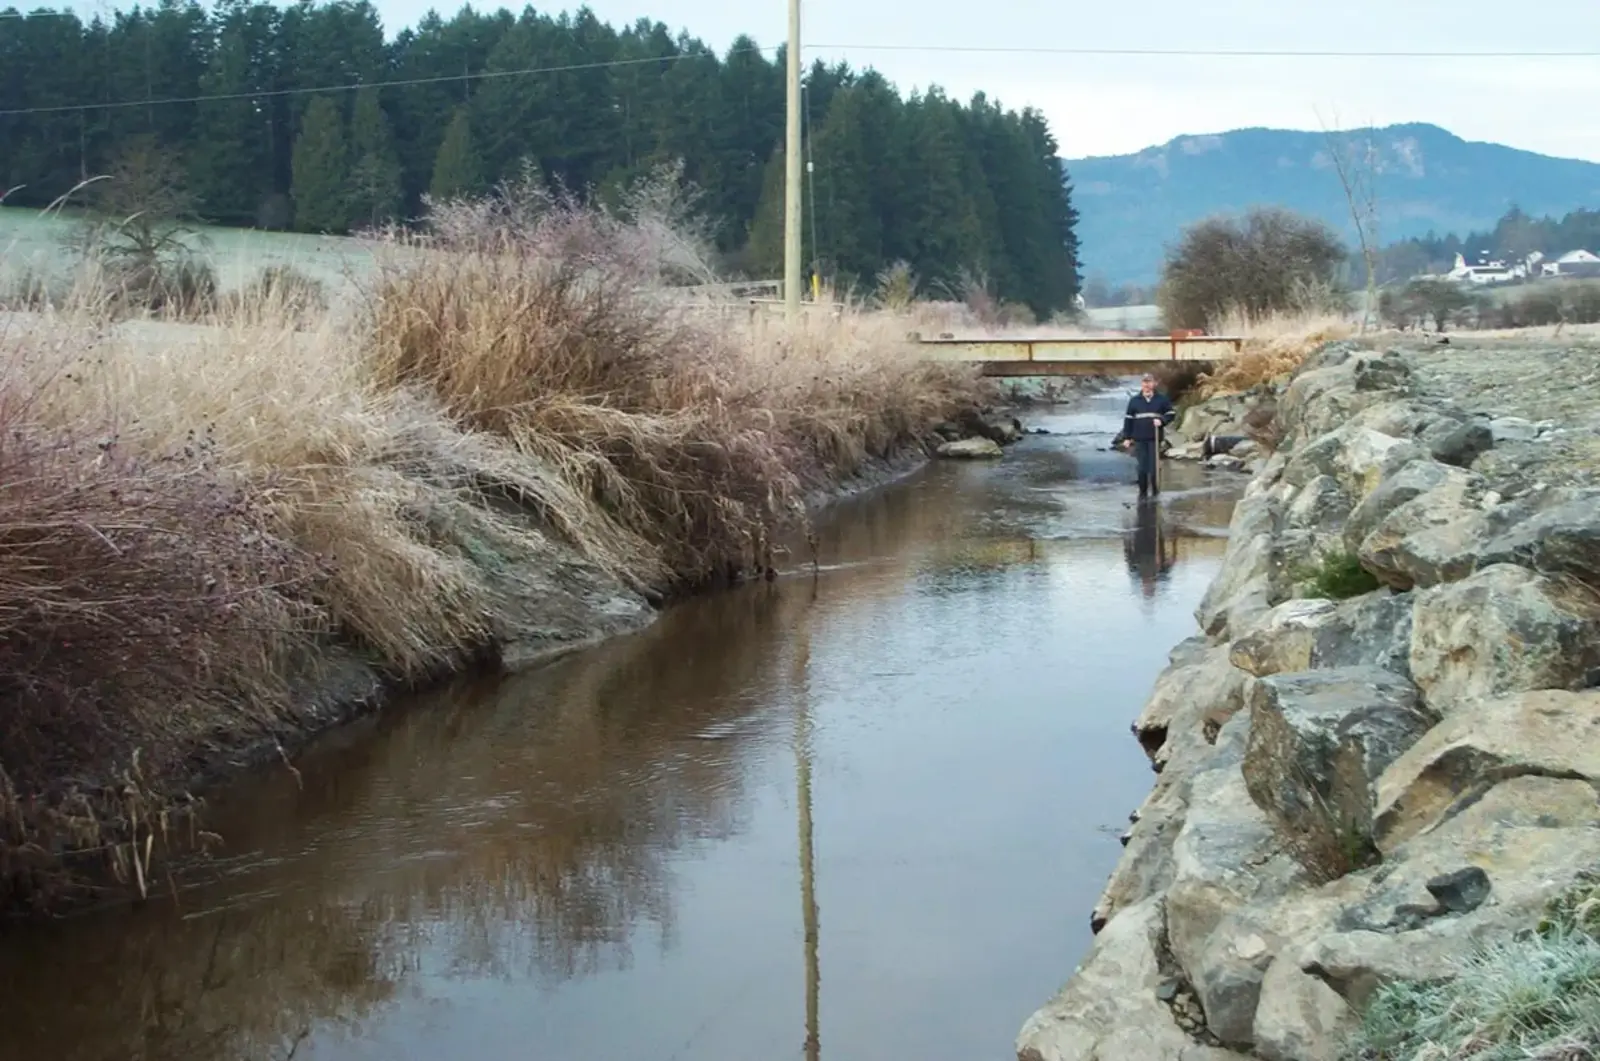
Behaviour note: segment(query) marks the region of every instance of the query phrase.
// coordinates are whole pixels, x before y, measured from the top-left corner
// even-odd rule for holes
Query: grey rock
[[[1494,436],[1488,425],[1474,421],[1458,421],[1453,422],[1440,422],[1423,433],[1422,440],[1426,444],[1433,459],[1445,464],[1465,468],[1471,467],[1478,457],[1493,448]]]
[[[1192,1034],[1178,1025],[1173,1010],[1156,997],[1157,987],[1171,975],[1161,967],[1166,925],[1161,900],[1152,898],[1118,914],[1097,937],[1088,955],[1062,991],[1027,1020],[1015,1043],[1018,1061],[1243,1061],[1238,1054],[1197,1043]]]
[[[1469,474],[1431,460],[1418,460],[1408,464],[1380,482],[1357,505],[1346,522],[1344,530],[1346,548],[1351,552],[1358,551],[1369,534],[1393,512],[1412,500],[1434,491],[1448,481],[1452,472],[1458,476]]]
[[[1432,485],[1387,511],[1362,534],[1358,522],[1360,511],[1346,524],[1346,543],[1359,535],[1359,540],[1351,545],[1364,567],[1386,585],[1401,590],[1434,583],[1447,576],[1460,578],[1471,568],[1457,566],[1466,559],[1446,550],[1447,562],[1432,566],[1413,562],[1420,558],[1406,544],[1414,538],[1441,527],[1478,519],[1483,514],[1478,503],[1486,484],[1472,472],[1427,461],[1409,465],[1370,496],[1368,501],[1384,493],[1389,484],[1410,478],[1414,487],[1432,479]],[[1407,492],[1403,489],[1388,496],[1394,501]],[[1424,543],[1446,544],[1435,539],[1424,539]]]
[[[1265,1061],[1343,1061],[1346,1043],[1360,1025],[1360,1016],[1341,996],[1321,980],[1302,971],[1296,963],[1280,955],[1267,969],[1261,986],[1252,1034],[1254,1053]]]
[[[1387,769],[1377,784],[1376,839],[1379,849],[1390,853],[1403,843],[1438,826],[1479,801],[1489,789],[1505,788],[1509,778],[1535,778],[1579,781],[1578,814],[1594,811],[1597,800],[1589,784],[1600,784],[1600,690],[1576,692],[1539,690],[1497,700],[1481,700],[1453,706],[1449,714]],[[1543,806],[1534,806],[1532,818],[1548,813],[1556,820],[1571,820],[1572,812],[1562,810],[1565,789],[1545,791]]]
[[[1409,678],[1413,598],[1409,595],[1380,590],[1341,602],[1314,628],[1309,668],[1378,667]]]
[[[1458,814],[1395,849],[1381,871],[1345,879],[1319,900],[1339,908],[1400,906],[1410,897],[1419,904],[1428,899],[1426,882],[1461,867],[1464,851],[1476,865],[1494,870],[1494,899],[1464,913],[1428,918],[1409,931],[1344,930],[1309,934],[1313,941],[1294,956],[1301,969],[1321,979],[1359,1010],[1380,983],[1390,980],[1421,981],[1451,976],[1458,970],[1462,956],[1487,943],[1505,940],[1536,923],[1548,901],[1600,861],[1600,810],[1587,783],[1524,776],[1499,784]],[[1571,806],[1573,817],[1556,823],[1532,813],[1539,800],[1555,794],[1550,786],[1588,789],[1583,803],[1564,795],[1557,800]]]
[[[1251,797],[1270,817],[1307,869],[1323,878],[1335,877],[1370,857],[1374,787],[1382,772],[1433,725],[1437,717],[1423,706],[1412,683],[1394,672],[1371,666],[1339,668],[1256,679],[1249,688],[1250,735],[1242,770]]]
[[[1493,420],[1487,425],[1494,442],[1510,441],[1521,442],[1531,442],[1536,440],[1539,434],[1538,428],[1534,423],[1520,417],[1501,417]]]
[[[1211,646],[1202,642],[1203,650],[1174,652],[1172,662],[1158,677],[1144,708],[1133,727],[1139,741],[1158,768],[1164,767],[1172,754],[1172,748],[1204,739],[1203,734],[1208,730],[1213,734],[1244,705],[1243,693],[1247,675],[1232,664],[1228,647]]]
[[[1355,360],[1353,373],[1355,390],[1359,392],[1378,392],[1409,393],[1414,384],[1412,369],[1401,354],[1390,352],[1378,357],[1361,356]]]
[[[1522,522],[1505,530],[1483,546],[1481,561],[1483,567],[1498,563],[1516,563],[1547,573],[1571,575],[1593,586],[1600,587],[1600,491],[1583,491],[1565,502],[1538,512]]]
[[[1334,476],[1321,473],[1306,483],[1290,498],[1284,514],[1285,526],[1298,529],[1312,529],[1324,532],[1339,531],[1352,511],[1353,505],[1349,494]]]
[[[1232,667],[1246,674],[1257,677],[1278,673],[1306,670],[1312,666],[1312,653],[1320,623],[1338,607],[1334,602],[1320,599],[1298,599],[1284,602],[1274,607],[1231,644],[1228,657]]]
[[[1206,467],[1215,470],[1235,472],[1243,471],[1245,464],[1244,460],[1231,454],[1217,454],[1208,458],[1203,462]]]
[[[1416,593],[1410,656],[1412,675],[1430,702],[1449,712],[1474,699],[1494,698],[1529,689],[1575,689],[1590,685],[1600,661],[1600,597],[1580,584],[1555,580],[1513,565],[1497,563],[1459,581]]]
[[[1201,630],[1213,641],[1224,640],[1231,629],[1241,628],[1286,597],[1281,547],[1277,534],[1280,500],[1274,491],[1243,497],[1236,505],[1230,525],[1228,543],[1218,572],[1202,597],[1195,614]]]
[[[938,446],[936,452],[939,457],[958,459],[995,459],[1004,456],[1000,444],[991,439],[979,436],[943,443]]]
[[[1488,899],[1491,889],[1491,883],[1486,872],[1479,866],[1468,866],[1461,869],[1434,877],[1425,883],[1427,890],[1445,910],[1457,914],[1467,913],[1478,908]]]
[[[1253,800],[1236,761],[1229,760],[1197,776],[1191,796],[1189,815],[1174,847],[1176,873],[1167,894],[1168,935],[1173,955],[1190,976],[1212,1032],[1225,1043],[1247,1044],[1261,980],[1271,956],[1266,941],[1247,932],[1218,930],[1235,910],[1272,904],[1305,885],[1308,878],[1301,866],[1287,853],[1277,827]]]

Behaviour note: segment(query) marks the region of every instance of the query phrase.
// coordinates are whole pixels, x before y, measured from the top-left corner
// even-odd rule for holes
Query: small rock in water
[[[1453,872],[1437,876],[1426,882],[1426,888],[1445,909],[1453,913],[1464,914],[1476,909],[1488,898],[1491,888],[1491,883],[1485,871],[1478,866],[1468,866]]]
[[[998,443],[988,438],[976,437],[943,443],[936,450],[937,455],[948,458],[967,459],[995,459],[1003,456],[1003,451]]]
[[[1242,471],[1245,467],[1245,462],[1239,458],[1228,454],[1218,454],[1204,460],[1204,465],[1208,468],[1219,470],[1235,472]]]
[[[1176,998],[1180,987],[1180,981],[1175,978],[1167,978],[1156,987],[1156,996],[1161,1002],[1170,1003]]]

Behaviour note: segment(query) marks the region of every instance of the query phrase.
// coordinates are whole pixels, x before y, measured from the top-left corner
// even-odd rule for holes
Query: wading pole
[[[1154,455],[1152,466],[1152,481],[1154,493],[1159,493],[1160,487],[1160,468],[1162,435],[1164,424],[1158,415],[1155,420],[1155,432]]]

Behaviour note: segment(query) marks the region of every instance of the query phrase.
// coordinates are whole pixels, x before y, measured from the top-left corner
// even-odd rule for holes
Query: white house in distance
[[[1535,251],[1521,261],[1511,262],[1490,258],[1487,253],[1480,254],[1476,263],[1468,264],[1461,253],[1456,254],[1453,268],[1441,278],[1461,283],[1483,285],[1503,283],[1535,277],[1587,277],[1600,276],[1600,257],[1584,249],[1575,249],[1549,261],[1542,252]]]
[[[1526,260],[1512,264],[1496,259],[1490,259],[1486,253],[1480,255],[1476,263],[1469,265],[1459,251],[1455,256],[1454,267],[1443,277],[1452,281],[1476,284],[1488,284],[1503,283],[1528,277],[1531,270],[1537,268],[1543,256],[1537,251]]]
[[[1600,276],[1600,257],[1584,249],[1578,249],[1567,252],[1551,262],[1542,263],[1541,276]]]

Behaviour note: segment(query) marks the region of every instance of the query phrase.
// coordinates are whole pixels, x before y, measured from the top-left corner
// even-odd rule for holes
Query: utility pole
[[[784,289],[786,316],[791,324],[797,320],[800,308],[801,274],[801,179],[800,0],[788,0],[787,89],[786,96],[787,110],[785,158]]]

